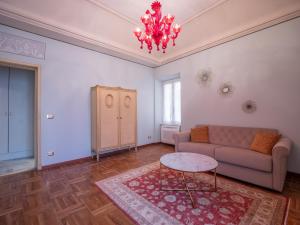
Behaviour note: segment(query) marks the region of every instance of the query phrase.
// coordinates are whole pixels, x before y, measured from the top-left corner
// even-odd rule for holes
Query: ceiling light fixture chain
[[[144,33],[140,28],[136,28],[134,33],[138,40],[141,44],[140,48],[143,49],[144,42],[147,46],[149,53],[151,53],[153,47],[152,44],[153,40],[158,52],[160,49],[160,44],[164,54],[166,48],[171,38],[174,46],[175,46],[175,40],[178,36],[181,30],[180,25],[176,24],[172,27],[172,23],[174,22],[175,16],[168,14],[162,18],[161,7],[161,2],[156,1],[151,4],[151,8],[154,12],[152,13],[148,10],[146,11],[144,16],[141,17],[141,20],[145,28]],[[173,32],[171,32],[171,27],[172,29]]]

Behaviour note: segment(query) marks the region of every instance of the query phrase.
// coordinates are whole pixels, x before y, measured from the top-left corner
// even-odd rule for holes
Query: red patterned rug
[[[161,191],[159,183],[160,176],[159,167],[159,163],[155,163],[140,168],[134,169],[119,175],[103,180],[96,182],[96,185],[119,207],[131,217],[136,224],[145,225],[177,225],[181,224],[194,225],[237,225],[280,225],[284,224],[287,215],[288,199],[282,195],[261,190],[257,188],[252,188],[218,176],[217,182],[218,186],[217,192],[208,192],[196,191],[192,193],[193,198],[196,204],[194,209],[186,191]],[[183,187],[183,181],[179,173],[163,168],[161,180],[164,188]],[[202,173],[192,179],[192,175],[187,179],[190,186],[194,188],[210,189],[214,183],[214,179],[213,175]]]

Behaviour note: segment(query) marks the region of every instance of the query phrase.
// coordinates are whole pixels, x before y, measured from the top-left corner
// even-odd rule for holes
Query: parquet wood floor
[[[137,152],[132,151],[128,151],[102,158],[98,164],[95,160],[67,165],[41,171],[34,171],[0,177],[0,225],[122,225],[133,224],[131,220],[116,206],[95,186],[94,182],[120,173],[132,168],[136,168],[157,161],[161,155],[174,151],[173,147],[161,144],[146,146]],[[300,175],[288,174],[286,186],[284,190],[284,194],[292,198],[289,217],[288,224],[293,225],[300,224]]]

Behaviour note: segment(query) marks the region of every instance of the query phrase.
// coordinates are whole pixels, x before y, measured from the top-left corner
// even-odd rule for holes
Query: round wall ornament
[[[201,70],[198,72],[196,78],[197,76],[197,79],[198,83],[204,86],[208,85],[210,83],[211,79],[211,71],[208,69],[204,70]]]
[[[251,100],[249,100],[245,101],[242,105],[242,110],[246,113],[254,113],[257,109],[257,107],[256,102],[255,102]]]
[[[233,91],[233,86],[229,83],[228,82],[226,83],[221,84],[221,86],[219,88],[219,94],[222,96],[228,96],[232,95]]]

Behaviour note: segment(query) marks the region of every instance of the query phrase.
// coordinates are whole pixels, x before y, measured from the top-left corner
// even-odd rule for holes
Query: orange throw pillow
[[[205,143],[209,143],[208,136],[208,127],[206,126],[202,127],[198,127],[194,128],[191,129],[191,140],[192,142]]]
[[[275,144],[277,143],[281,136],[280,134],[272,133],[257,133],[251,145],[250,149],[264,154],[272,155],[272,150]]]

